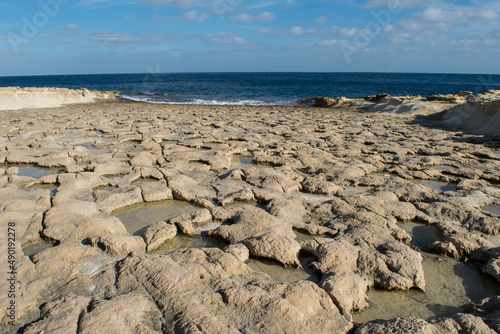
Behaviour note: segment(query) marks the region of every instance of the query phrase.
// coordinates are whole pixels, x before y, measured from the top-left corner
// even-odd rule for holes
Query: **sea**
[[[500,89],[500,75],[476,74],[435,74],[413,73],[285,73],[160,73],[131,74],[72,75],[0,77],[0,87],[12,86],[29,87],[55,87],[75,89],[86,88],[90,90],[117,91],[124,100],[140,101],[152,103],[176,104],[223,105],[294,105],[292,101],[319,96],[358,98],[381,93],[387,93],[393,96],[427,96],[439,94],[455,94],[461,91],[471,91],[477,94],[493,89]]]

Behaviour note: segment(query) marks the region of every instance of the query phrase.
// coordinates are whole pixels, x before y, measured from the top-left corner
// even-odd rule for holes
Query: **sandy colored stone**
[[[158,201],[169,200],[173,199],[172,191],[166,186],[166,181],[162,180],[157,182],[151,183],[145,183],[140,186],[142,192],[142,196],[145,202],[153,202]]]
[[[210,235],[227,241],[232,244],[241,243],[245,245],[253,256],[272,258],[286,265],[298,265],[298,260],[297,256],[301,246],[295,240],[295,235],[290,225],[279,220],[261,209],[247,206],[244,210],[238,210],[232,218],[233,225],[224,225],[210,232]]]
[[[126,255],[132,252],[145,252],[146,245],[142,237],[134,236],[122,236],[111,235],[107,236],[103,236],[95,237],[90,239],[90,244],[95,247],[99,247],[100,248],[109,254],[115,256],[121,256]]]
[[[160,247],[164,243],[169,240],[173,239],[177,234],[177,229],[175,225],[169,224],[165,222],[160,222],[150,227],[144,232],[142,236],[146,244],[146,251],[149,252],[154,250]]]
[[[143,333],[147,334],[162,333],[161,328],[160,313],[156,306],[152,300],[138,293],[131,293],[106,300],[94,301],[91,306],[90,311],[84,314],[79,321],[79,332],[88,334],[101,332],[112,333]]]

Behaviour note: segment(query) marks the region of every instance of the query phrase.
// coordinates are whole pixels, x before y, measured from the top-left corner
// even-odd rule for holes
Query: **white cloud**
[[[464,23],[477,22],[497,20],[499,19],[499,13],[496,11],[491,9],[471,10],[473,9],[461,10],[449,11],[439,8],[430,7],[421,12],[417,14],[417,17],[423,20],[428,21],[440,22],[459,23]]]
[[[244,46],[249,44],[249,41],[239,36],[238,34],[225,32],[221,32],[221,33],[210,34],[205,36],[205,40],[208,44],[215,45],[233,45]]]
[[[120,45],[152,44],[158,43],[170,40],[174,38],[173,36],[169,35],[154,34],[142,35],[118,34],[108,33],[93,33],[88,35],[88,38],[93,41],[105,44],[122,46]]]
[[[321,16],[314,20],[314,23],[320,25],[324,24],[329,20],[328,17],[324,16]]]
[[[264,12],[258,15],[254,16],[245,13],[239,14],[241,15],[231,17],[230,21],[235,22],[249,23],[258,22],[270,22],[275,20],[276,18],[273,14],[267,11]]]
[[[343,36],[344,37],[354,37],[358,32],[359,31],[355,28],[342,28],[340,29],[339,30],[339,35]]]
[[[202,22],[209,18],[209,15],[206,13],[199,13],[193,10],[188,12],[183,15],[183,20],[189,22]]]
[[[86,0],[82,0],[78,2],[78,5],[85,6],[101,5],[106,6],[126,5],[133,4],[135,0]]]
[[[360,7],[371,9],[378,8],[383,8],[406,9],[418,7],[420,6],[434,4],[443,2],[443,0],[385,0],[371,0]]]
[[[305,29],[299,26],[295,26],[291,28],[283,31],[273,30],[268,28],[264,28],[257,31],[256,33],[258,34],[272,36],[299,36],[311,34],[312,34],[318,31],[317,30],[313,28],[309,29]]]
[[[76,31],[80,27],[77,25],[72,24],[68,24],[54,31],[48,33],[42,34],[38,37],[44,38],[47,38],[57,36],[71,33]]]
[[[329,47],[338,45],[339,41],[335,39],[331,39],[333,40],[327,40],[319,42],[316,45],[323,47]]]
[[[157,7],[164,6],[175,6],[183,8],[191,8],[197,6],[206,6],[215,5],[214,0],[140,0],[140,2],[145,4],[152,5]]]

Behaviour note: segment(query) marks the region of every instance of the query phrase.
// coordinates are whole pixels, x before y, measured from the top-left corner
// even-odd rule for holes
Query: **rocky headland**
[[[0,221],[2,242],[0,287],[1,333],[493,333],[500,331],[500,145],[498,121],[498,91],[480,95],[467,94],[428,98],[376,96],[355,100],[337,98],[326,103],[334,108],[151,105],[142,103],[109,103],[75,104],[54,108],[0,112]],[[431,296],[443,293],[444,301],[434,301]],[[290,277],[280,278],[274,272],[290,273]],[[464,279],[465,270],[472,275],[473,281]],[[372,309],[374,316],[363,316]]]
[[[17,110],[25,108],[44,108],[57,107],[68,104],[102,102],[106,101],[113,102],[120,94],[116,92],[112,92],[90,91],[84,88],[77,90],[62,88],[37,88],[29,87],[25,88],[15,87],[0,87],[0,111],[5,110]]]

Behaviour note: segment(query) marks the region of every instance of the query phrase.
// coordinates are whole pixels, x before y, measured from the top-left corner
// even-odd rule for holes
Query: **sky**
[[[0,76],[67,74],[202,72],[267,72],[271,71],[328,72],[395,72],[500,74],[500,1],[380,0],[359,1],[299,0],[11,0],[0,0]]]

